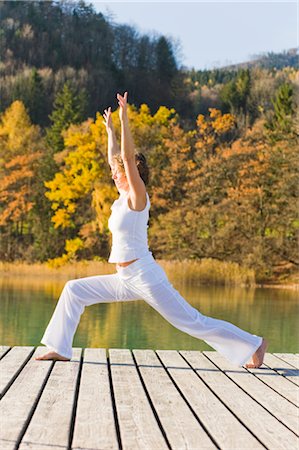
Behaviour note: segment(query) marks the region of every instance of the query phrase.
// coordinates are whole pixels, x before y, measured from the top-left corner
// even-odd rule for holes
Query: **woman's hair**
[[[145,157],[144,154],[140,153],[141,152],[136,152],[135,155],[135,159],[137,167],[139,174],[145,185],[147,185],[149,180],[149,168]],[[122,158],[120,153],[117,154],[113,156],[113,158],[120,167],[124,170],[124,166]]]

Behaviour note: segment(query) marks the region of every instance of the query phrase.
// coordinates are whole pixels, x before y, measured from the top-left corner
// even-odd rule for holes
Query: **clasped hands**
[[[118,93],[116,97],[117,97],[119,108],[119,113],[120,121],[123,122],[128,119],[127,118],[127,98],[128,94],[126,91],[122,97],[122,95]],[[107,132],[113,128],[113,126],[111,114],[111,107],[110,107],[106,109],[105,108],[103,116],[105,120],[104,123],[106,127]]]

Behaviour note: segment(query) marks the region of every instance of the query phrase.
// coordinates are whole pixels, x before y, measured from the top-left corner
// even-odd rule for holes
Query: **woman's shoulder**
[[[144,197],[142,202],[135,202],[137,201],[132,202],[132,199],[128,190],[128,192],[122,191],[119,196],[112,204],[110,208],[111,210],[117,208],[124,207],[121,205],[123,205],[127,206],[130,211],[136,212],[140,212],[145,211],[145,210],[150,208],[151,204],[149,195],[147,191],[145,191],[145,199]]]
[[[149,208],[150,206],[150,200],[149,195],[145,190],[145,197],[141,196],[136,199],[136,195],[135,197],[134,195],[130,196],[130,192],[128,192],[127,197],[127,205],[129,209],[135,212],[141,212]]]

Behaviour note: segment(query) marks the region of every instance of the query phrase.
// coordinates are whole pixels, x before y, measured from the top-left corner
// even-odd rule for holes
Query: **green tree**
[[[155,68],[154,72],[156,81],[156,88],[155,93],[158,97],[156,100],[158,105],[169,106],[175,105],[175,97],[173,87],[173,83],[178,71],[175,58],[173,49],[170,41],[163,36],[161,36],[157,41],[155,49]]]
[[[60,164],[59,155],[64,148],[64,139],[63,134],[69,127],[72,123],[77,123],[81,122],[84,114],[85,100],[84,93],[77,95],[69,82],[66,82],[58,93],[54,102],[54,109],[50,117],[52,122],[52,126],[46,130],[46,136],[45,149],[38,168],[38,176],[41,182],[35,204],[38,211],[38,219],[34,226],[35,241],[34,246],[38,259],[44,260],[60,252],[64,246],[66,237],[66,233],[60,230],[55,229],[51,220],[51,205],[48,199],[45,195],[46,189],[44,182],[50,180],[58,169]]]
[[[294,93],[292,85],[288,83],[283,83],[278,89],[276,93],[275,97],[272,102],[274,108],[274,112],[265,124],[265,127],[267,131],[271,141],[277,141],[283,139],[288,135],[295,133],[294,122],[295,107],[294,106]]]
[[[33,123],[38,124],[44,127],[45,123],[44,110],[46,102],[45,93],[42,78],[39,74],[36,68],[33,68],[29,80],[28,87],[29,89],[27,101],[25,102],[25,106],[27,106],[29,111],[30,116]]]
[[[86,104],[86,97],[84,92],[82,92],[78,95],[76,95],[70,83],[66,82],[58,93],[54,101],[53,111],[50,118],[52,125],[47,131],[47,137],[46,135],[47,142],[53,154],[62,150],[64,146],[62,132],[67,129],[70,125],[82,122],[84,115]]]
[[[248,101],[250,93],[251,83],[251,78],[249,69],[243,69],[238,72],[236,79],[229,82],[225,84],[221,92],[221,97],[224,104],[228,106],[232,114],[239,116],[239,123],[242,117],[242,122],[245,129],[247,128],[248,122]]]

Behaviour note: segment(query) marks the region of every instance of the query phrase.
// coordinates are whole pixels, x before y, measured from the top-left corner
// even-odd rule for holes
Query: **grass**
[[[255,273],[253,269],[242,267],[236,263],[219,261],[211,258],[206,258],[198,261],[191,260],[177,261],[161,261],[161,264],[168,274],[174,272],[174,277],[181,277],[188,282],[203,284],[237,285],[255,286]]]
[[[170,261],[158,260],[158,262],[164,269],[168,275],[171,275],[172,279],[182,279],[186,282],[202,284],[238,285],[255,286],[255,274],[253,269],[245,268],[240,266],[236,263],[228,262],[223,262],[209,258],[198,261],[189,260],[177,261]],[[77,278],[95,275],[115,273],[115,265],[104,262],[94,261],[77,261],[79,262],[68,263],[61,267],[57,268],[51,267],[45,263],[38,263],[14,262],[10,263],[6,262],[0,262],[0,276],[37,277],[61,279]]]

